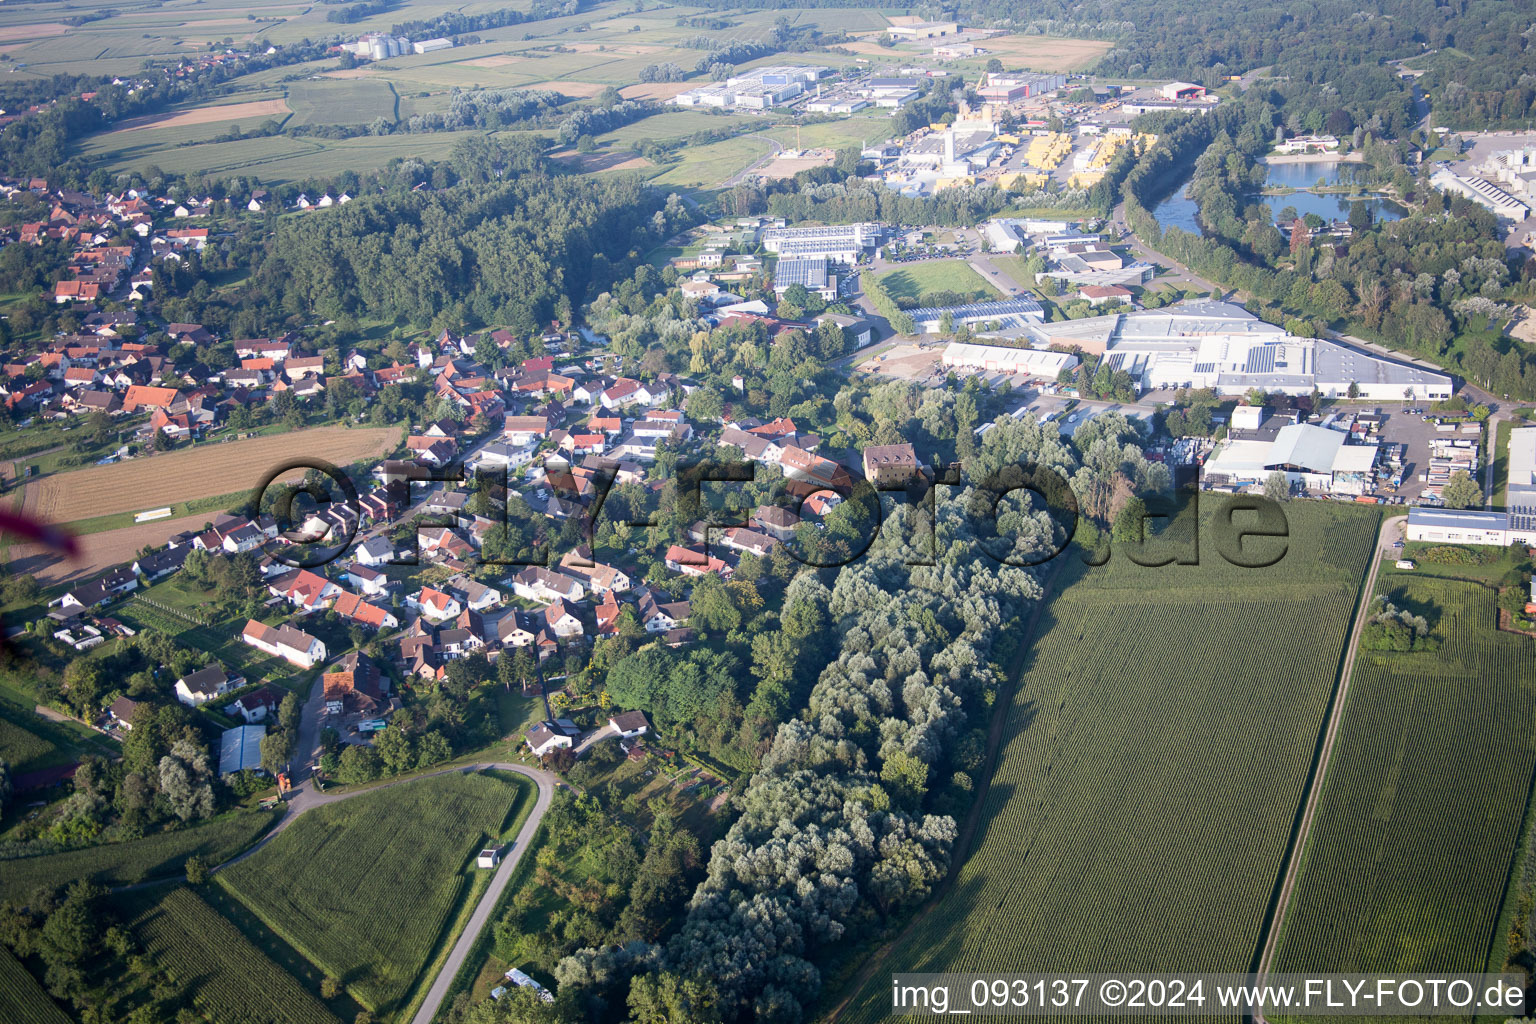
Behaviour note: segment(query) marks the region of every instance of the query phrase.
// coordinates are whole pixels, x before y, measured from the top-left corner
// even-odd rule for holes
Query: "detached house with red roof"
[[[457,617],[463,610],[461,603],[450,595],[429,587],[424,587],[417,592],[406,597],[407,607],[416,612],[431,622],[440,622]]]
[[[302,611],[311,612],[323,609],[344,591],[336,584],[306,569],[295,569],[273,580],[269,585],[270,593],[287,601]]]

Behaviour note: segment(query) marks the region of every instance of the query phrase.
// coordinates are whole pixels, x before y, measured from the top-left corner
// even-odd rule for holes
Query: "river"
[[[1248,202],[1261,201],[1269,204],[1272,215],[1278,219],[1287,206],[1294,209],[1299,217],[1311,213],[1328,220],[1347,218],[1353,201],[1364,202],[1376,221],[1400,219],[1407,212],[1396,203],[1379,196],[1297,191],[1286,195],[1262,197],[1256,194],[1245,197]],[[1352,183],[1354,169],[1360,165],[1335,162],[1267,165],[1266,183],[1273,187],[1286,187],[1300,190]],[[1196,219],[1196,203],[1185,194],[1187,178],[1151,210],[1162,229],[1176,226],[1187,232],[1204,234]]]

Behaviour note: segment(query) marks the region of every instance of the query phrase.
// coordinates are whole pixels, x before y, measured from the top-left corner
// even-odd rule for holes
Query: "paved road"
[[[452,983],[487,924],[552,800],[556,778],[546,772],[530,769],[514,763],[492,763],[475,767],[515,771],[534,779],[538,786],[538,796],[534,808],[496,872],[490,885],[476,907],[412,1020],[412,1024],[429,1024],[435,1018]]]
[[[777,157],[783,150],[783,146],[776,140],[764,135],[749,134],[737,137],[760,139],[768,143],[771,147],[769,152],[755,160],[745,168],[724,181],[722,187],[731,188],[745,180],[759,169]]]
[[[1316,768],[1309,785],[1301,821],[1287,855],[1287,866],[1274,912],[1268,924],[1266,938],[1258,965],[1256,985],[1266,984],[1290,900],[1292,896],[1343,715],[1359,644],[1378,573],[1383,560],[1390,552],[1390,544],[1401,538],[1406,516],[1394,516],[1383,523],[1364,585],[1360,609],[1356,615],[1343,662],[1337,694],[1326,723],[1324,737]],[[1254,1017],[1257,1024],[1267,1024],[1263,1014],[1255,1011]]]

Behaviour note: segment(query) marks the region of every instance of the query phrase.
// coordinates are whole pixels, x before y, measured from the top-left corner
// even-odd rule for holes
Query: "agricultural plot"
[[[5,709],[0,706],[0,761],[5,762],[13,773],[21,773],[39,766],[58,749],[53,743],[10,718]]]
[[[0,945],[0,1019],[10,1024],[70,1024],[70,1019],[50,998],[38,982],[4,945]]]
[[[167,979],[177,985],[210,1020],[262,1024],[337,1024],[337,1018],[304,987],[251,943],[239,930],[186,886],[175,886],[138,914],[130,926]]]
[[[348,124],[368,124],[379,118],[392,125],[398,118],[397,97],[394,89],[388,81],[373,79],[319,79],[292,83],[289,89],[288,104],[294,112],[292,123],[302,125]]]
[[[1379,588],[1393,603],[1429,618],[1439,650],[1414,653],[1359,652],[1334,752],[1273,966],[1276,971],[1422,972],[1482,970],[1494,940],[1509,871],[1536,764],[1536,650],[1529,639],[1497,630],[1494,591],[1471,582],[1390,575]]]
[[[342,979],[357,1002],[381,1014],[398,1009],[442,938],[443,929],[468,882],[466,867],[486,836],[500,835],[515,806],[530,799],[531,784],[451,772],[317,809],[306,815],[253,856],[215,877],[281,938],[328,973]]]
[[[218,444],[201,445],[178,452],[51,475],[26,486],[27,510],[50,521],[63,523],[117,513],[138,511],[166,504],[253,488],[276,466],[299,455],[317,456],[339,466],[385,454],[400,440],[399,428],[349,428],[330,426]]]
[[[139,839],[36,856],[0,861],[0,890],[27,893],[41,886],[58,887],[76,879],[88,879],[107,886],[133,884],[150,879],[173,876],[183,871],[187,858],[196,854],[212,865],[224,862],[253,844],[276,819],[270,811],[242,811],[231,813],[206,824],[160,833]]]
[[[914,263],[879,275],[878,279],[898,304],[906,308],[923,304],[923,296],[938,292],[948,292],[961,297],[962,301],[988,301],[1000,298],[1000,294],[962,259]]]
[[[1255,953],[1266,910],[1283,861],[1375,535],[1377,515],[1352,508],[1297,502],[1287,507],[1291,536],[1284,558],[1267,569],[1239,569],[1220,559],[1207,538],[1198,565],[1138,568],[1118,550],[1101,569],[1064,568],[1067,578],[1048,605],[1011,702],[997,764],[981,813],[982,828],[950,892],[917,919],[848,1008],[850,1021],[884,1020],[889,1008],[890,971],[1246,971]]]

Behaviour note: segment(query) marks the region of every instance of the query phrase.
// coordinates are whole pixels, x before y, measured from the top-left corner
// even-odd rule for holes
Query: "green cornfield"
[[[450,773],[380,790],[310,811],[254,855],[214,877],[281,938],[322,970],[342,980],[358,1003],[382,1015],[398,1009],[439,942],[446,922],[468,881],[473,857],[488,836],[499,835],[512,810],[531,786],[488,776]]]
[[[1494,591],[1476,583],[1393,574],[1378,589],[1395,604],[1427,616],[1442,646],[1431,653],[1359,653],[1339,733],[1274,966],[1276,971],[1412,972],[1481,971],[1494,942],[1509,871],[1536,764],[1536,642],[1497,629]]]
[[[1267,907],[1280,872],[1379,525],[1374,511],[1314,503],[1287,504],[1291,535],[1285,556],[1269,569],[1242,569],[1223,561],[1203,531],[1199,565],[1135,566],[1118,550],[1102,569],[1067,570],[1043,617],[1013,699],[977,836],[951,890],[917,918],[839,1020],[872,1021],[888,1017],[891,972],[1246,971],[1255,956]],[[1220,501],[1211,495],[1201,501],[1213,513]]]
[[[252,844],[276,819],[271,811],[242,811],[224,815],[206,824],[148,836],[141,839],[71,850],[59,853],[0,860],[0,891],[28,894],[40,887],[61,887],[77,879],[86,879],[110,887],[181,874],[188,856],[199,855],[210,864],[222,863]]]
[[[0,1019],[10,1024],[69,1024],[69,1018],[49,997],[43,988],[5,946],[0,945]]]
[[[156,965],[170,981],[182,989],[208,1019],[226,1024],[338,1024],[337,1018],[295,979],[266,956],[232,924],[187,887],[177,885],[137,917],[131,927]]]

